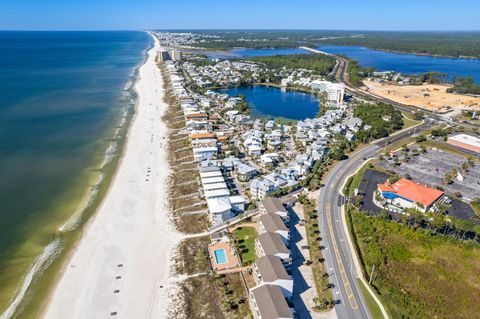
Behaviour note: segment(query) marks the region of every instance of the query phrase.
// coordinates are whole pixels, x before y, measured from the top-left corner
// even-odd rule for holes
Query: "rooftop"
[[[416,183],[412,181],[403,178],[392,184],[386,183],[382,184],[378,184],[378,187],[381,192],[388,192],[393,193],[399,196],[417,203],[419,203],[427,207],[434,203],[436,200],[444,194],[444,192],[433,188],[428,187],[424,185]]]
[[[273,285],[262,285],[252,289],[251,292],[254,298],[256,303],[262,319],[290,318],[293,318],[292,314],[288,305],[283,295],[279,286]]]
[[[267,213],[271,214],[272,213],[281,212],[287,214],[287,211],[279,199],[271,197],[265,197],[261,202],[263,206]]]
[[[266,255],[275,255],[279,253],[289,254],[290,252],[286,246],[285,245],[279,234],[271,232],[265,232],[267,233],[260,234],[257,238]]]
[[[274,214],[262,214],[259,219],[263,226],[267,232],[274,232],[279,230],[284,231],[288,231],[288,230],[281,218],[278,215]]]
[[[256,265],[261,276],[264,282],[273,282],[279,279],[289,280],[291,279],[281,261],[279,257],[275,256],[264,256],[256,260]]]

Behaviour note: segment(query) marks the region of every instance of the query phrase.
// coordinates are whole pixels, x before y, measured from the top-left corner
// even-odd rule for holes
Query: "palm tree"
[[[444,175],[444,183],[447,185],[451,184],[453,180],[452,176],[450,175],[452,174],[446,173]]]

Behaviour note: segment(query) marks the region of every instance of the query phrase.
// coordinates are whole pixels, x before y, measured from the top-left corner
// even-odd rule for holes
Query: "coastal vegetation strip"
[[[303,196],[299,196],[298,199],[303,206],[305,218],[305,225],[310,258],[307,262],[311,267],[313,273],[315,285],[317,292],[317,297],[314,301],[316,305],[315,310],[320,311],[329,309],[333,307],[334,303],[331,283],[329,278],[328,271],[325,266],[322,252],[321,237],[318,221],[318,213],[316,209],[315,200]]]
[[[193,276],[180,283],[180,295],[182,298],[181,305],[178,310],[181,313],[176,316],[181,317],[194,319],[207,318],[247,318],[251,317],[250,307],[248,301],[248,295],[245,289],[241,273],[229,273],[217,275],[210,274],[198,276]]]
[[[210,236],[204,236],[200,237],[188,238],[182,241],[177,248],[177,252],[174,260],[175,262],[174,267],[176,274],[189,275],[193,275],[199,273],[205,273],[210,270],[210,266],[206,249],[207,245],[211,242],[210,240]]]
[[[172,210],[172,219],[174,224],[178,231],[191,234],[196,233],[200,233],[206,231],[210,225],[206,210],[206,202],[200,198],[199,189],[199,184],[196,182],[199,177],[197,166],[192,162],[193,158],[193,153],[188,135],[179,135],[178,133],[185,128],[185,122],[181,108],[179,104],[171,90],[170,81],[164,65],[160,64],[160,68],[162,72],[165,93],[164,100],[168,107],[163,118],[169,129],[167,144],[169,162],[172,169],[170,176],[169,191],[170,203]],[[195,181],[192,183],[184,184],[185,181]],[[205,213],[200,212],[205,209]],[[173,121],[174,118],[178,120]]]
[[[348,212],[348,219],[359,254],[365,275],[369,278],[373,269],[372,285],[393,317],[426,318],[424,317],[465,318],[474,317],[479,310],[479,305],[473,301],[480,298],[480,293],[473,280],[480,269],[476,261],[480,256],[479,243],[471,242],[461,242],[449,237],[444,237],[426,229],[420,228],[413,228],[377,217],[369,216],[352,208]]]

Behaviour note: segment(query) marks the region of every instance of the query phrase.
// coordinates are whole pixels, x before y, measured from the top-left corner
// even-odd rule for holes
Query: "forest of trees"
[[[265,64],[269,68],[275,69],[279,69],[285,67],[289,69],[307,69],[316,71],[319,75],[326,75],[332,71],[334,67],[336,62],[334,58],[328,56],[316,54],[297,54],[293,55],[283,55],[263,57],[256,57],[248,59],[253,62],[257,62]]]
[[[362,103],[356,105],[354,108],[354,116],[361,118],[365,125],[369,125],[373,127],[368,131],[362,130],[357,133],[357,137],[361,142],[366,142],[373,138],[374,139],[385,137],[397,130],[402,128],[403,124],[403,118],[401,112],[393,108],[393,106],[383,103],[374,104]]]
[[[447,89],[447,92],[466,94],[480,94],[480,85],[479,85],[475,83],[473,78],[471,77],[467,77],[465,78],[456,78],[454,81],[454,87]]]
[[[356,87],[359,87],[363,85],[363,79],[371,75],[375,70],[375,69],[371,67],[367,68],[361,67],[358,63],[357,61],[349,59],[348,66],[348,72],[349,80],[350,84]]]

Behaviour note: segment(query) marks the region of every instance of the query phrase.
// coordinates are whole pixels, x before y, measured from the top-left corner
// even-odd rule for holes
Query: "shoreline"
[[[129,129],[135,118],[138,98],[135,86],[139,78],[139,69],[147,60],[148,52],[153,46],[153,41],[142,52],[142,58],[129,75],[122,91],[127,93],[129,101],[113,120],[116,124],[99,138],[107,138],[110,142],[106,144],[104,148],[97,151],[101,156],[88,165],[91,168],[81,173],[85,175],[80,184],[74,187],[83,189],[79,197],[75,197],[74,201],[78,201],[77,205],[72,207],[71,213],[58,221],[53,227],[51,235],[52,239],[40,252],[27,269],[25,274],[21,277],[8,305],[0,315],[0,319],[6,319],[21,315],[31,317],[42,316],[46,303],[56,286],[58,279],[62,276],[66,264],[70,259],[85,231],[94,218],[96,213],[107,194],[114,179],[124,154]],[[69,190],[64,196],[69,196]]]
[[[102,290],[106,277],[111,277],[111,286],[145,286],[159,280],[169,279],[171,260],[164,257],[170,255],[181,237],[170,224],[166,199],[161,200],[154,196],[166,194],[167,180],[169,170],[164,150],[149,140],[150,136],[144,141],[138,141],[138,135],[145,137],[145,132],[153,130],[153,116],[158,120],[157,139],[166,136],[167,130],[160,118],[166,108],[163,101],[160,72],[155,62],[156,51],[159,47],[158,40],[150,34],[153,38],[153,44],[147,50],[145,61],[138,69],[139,75],[133,86],[138,95],[135,111],[129,127],[121,157],[106,193],[94,216],[86,223],[81,238],[74,246],[64,263],[62,272],[58,273],[55,286],[50,293],[41,317],[52,318],[62,317],[75,318],[85,317],[86,312],[96,317],[103,312],[107,315],[114,310],[108,309],[113,307],[124,308],[129,312],[141,311],[139,305],[140,301],[133,303],[136,298],[142,299],[144,291],[130,291],[131,297],[120,303],[116,299],[122,299],[122,291],[116,296],[112,290],[99,295],[105,294],[104,299],[88,297],[98,295],[97,290]],[[146,188],[148,198],[144,198],[152,212],[153,217],[137,216],[133,224],[121,222],[122,216],[128,218],[137,213],[126,212],[124,205],[118,207],[118,202],[128,200],[127,205],[132,205],[131,200],[142,202],[142,196],[134,196],[128,202],[130,187]],[[151,171],[162,170],[156,174],[160,178],[152,177],[150,184],[143,175],[136,183],[130,182],[126,175],[140,177],[141,173],[135,168],[142,163],[136,160],[148,157],[148,152],[155,157],[154,162],[160,162],[158,167],[149,166]],[[119,273],[125,273],[128,266],[116,260],[108,265],[104,253],[114,255],[118,254],[128,261],[134,255],[132,266],[140,271],[130,274],[132,278],[116,279],[117,276],[108,276],[116,267]],[[158,287],[152,287],[154,294],[153,298],[161,300],[155,305],[151,302],[146,306],[151,314],[155,313],[162,314],[167,307],[168,293],[163,294],[158,292]],[[139,278],[156,268],[164,271],[157,275],[157,279],[151,278],[146,279]],[[141,253],[142,249],[132,245],[132,241],[139,245],[150,245],[149,250],[158,250],[149,254]],[[141,156],[131,149],[149,146],[149,151],[144,149]],[[138,232],[139,236],[129,235],[131,226],[138,228],[134,232]],[[163,223],[159,227],[155,227],[157,216]],[[156,262],[151,260],[152,254],[160,257]],[[119,194],[119,188],[126,190],[128,194]],[[117,214],[120,220],[112,220],[112,214]],[[115,245],[113,236],[123,243]],[[118,213],[110,211],[113,205],[118,209]],[[151,122],[152,128],[146,127],[145,122]],[[151,259],[145,263],[137,262],[142,259]],[[157,240],[164,235],[168,240]],[[157,244],[159,249],[154,249],[151,244]],[[166,209],[155,210],[156,205]],[[146,77],[153,77],[153,81],[147,81]],[[155,192],[152,187],[164,192]],[[72,291],[76,291],[75,296],[70,295]],[[112,252],[111,245],[117,246]],[[163,213],[163,217],[154,215]],[[97,253],[103,249],[103,254]],[[125,307],[130,303],[132,307]],[[78,296],[79,291],[84,293]],[[134,210],[136,205],[130,208]]]

